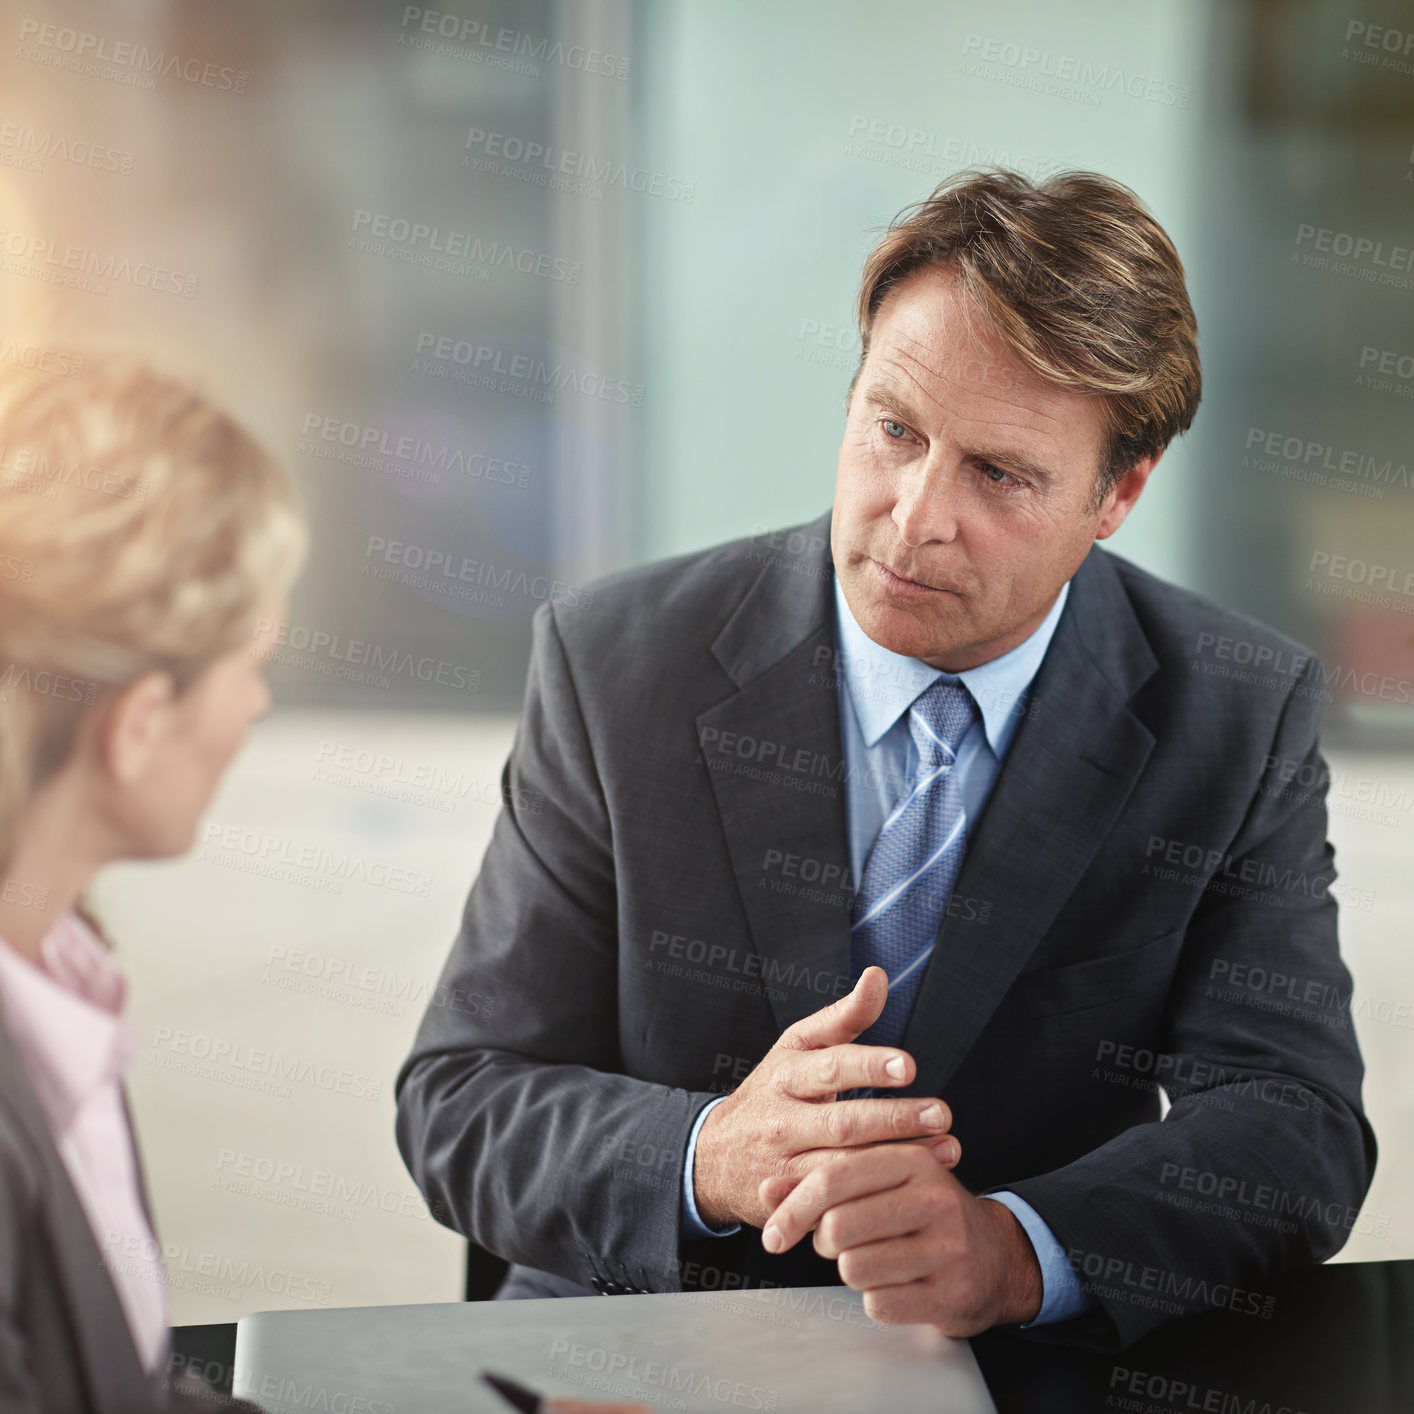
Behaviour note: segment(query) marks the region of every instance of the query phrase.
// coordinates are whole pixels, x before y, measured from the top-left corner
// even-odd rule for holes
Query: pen
[[[509,1405],[525,1414],[655,1414],[649,1405],[638,1403],[587,1401],[572,1399],[555,1399],[547,1401],[531,1389],[506,1376],[483,1371],[479,1377],[501,1396]]]
[[[540,1414],[543,1409],[543,1400],[537,1393],[505,1376],[499,1376],[483,1371],[480,1378],[501,1396],[510,1405],[524,1414]]]

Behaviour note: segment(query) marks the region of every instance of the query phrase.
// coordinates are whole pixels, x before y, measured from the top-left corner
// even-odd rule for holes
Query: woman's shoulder
[[[43,1161],[37,1150],[28,1122],[22,1116],[19,1108],[0,1080],[0,1222],[11,1220],[11,1208],[18,1208],[21,1216],[33,1209],[42,1190]]]

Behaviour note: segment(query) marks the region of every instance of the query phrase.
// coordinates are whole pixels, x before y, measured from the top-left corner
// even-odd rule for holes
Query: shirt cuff
[[[1014,1193],[1004,1191],[981,1195],[1004,1206],[1014,1214],[1029,1238],[1041,1269],[1043,1288],[1043,1298],[1040,1310],[1033,1320],[1022,1325],[1021,1329],[1066,1320],[1088,1310],[1093,1304],[1093,1297],[1084,1288],[1079,1276],[1070,1263],[1064,1250],[1048,1226],[1033,1207]]]
[[[697,1116],[689,1137],[684,1164],[682,1191],[680,1237],[685,1240],[731,1235],[740,1229],[739,1222],[718,1230],[706,1225],[696,1208],[693,1175],[696,1144],[701,1127],[711,1109],[727,1097],[723,1095],[717,1097],[704,1106]]]

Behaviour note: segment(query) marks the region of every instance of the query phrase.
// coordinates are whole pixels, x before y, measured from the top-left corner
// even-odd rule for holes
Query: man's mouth
[[[878,578],[885,589],[893,594],[918,596],[933,595],[954,592],[934,585],[909,578],[880,561],[874,561]]]

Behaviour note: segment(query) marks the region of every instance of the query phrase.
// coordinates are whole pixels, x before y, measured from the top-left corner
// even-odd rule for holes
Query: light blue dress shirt
[[[957,674],[944,673],[915,658],[894,653],[871,639],[856,622],[836,577],[835,590],[838,695],[846,782],[846,814],[852,883],[857,889],[872,845],[894,805],[911,784],[919,765],[906,718],[908,709],[919,694],[940,679],[966,686],[980,713],[960,744],[955,765],[968,821],[979,819],[1026,708],[1028,690],[1048,647],[1069,595],[1066,582],[1047,616],[1029,638],[997,659]],[[1004,1191],[985,1195],[1012,1210],[1033,1244],[1043,1277],[1043,1303],[1032,1325],[1062,1321],[1087,1309],[1091,1302],[1053,1233],[1036,1211],[1016,1194]],[[690,1135],[684,1164],[681,1231],[685,1239],[730,1235],[740,1224],[721,1229],[708,1228],[697,1212],[692,1178],[697,1136],[708,1112],[724,1095],[703,1106]]]

